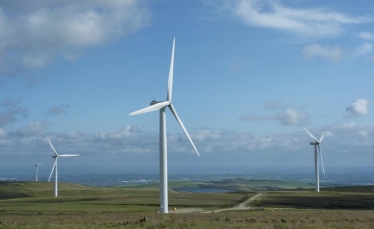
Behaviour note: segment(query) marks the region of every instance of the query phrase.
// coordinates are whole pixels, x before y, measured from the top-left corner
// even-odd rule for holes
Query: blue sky
[[[173,97],[173,103],[201,155],[197,157],[181,129],[171,114],[167,111],[167,125],[170,168],[183,168],[196,171],[239,166],[245,168],[270,167],[292,168],[300,166],[311,172],[313,165],[313,148],[309,144],[311,139],[301,127],[307,127],[317,138],[330,126],[322,145],[326,171],[333,167],[362,166],[374,166],[374,122],[372,106],[374,99],[374,4],[369,1],[306,1],[302,0],[274,1],[239,0],[235,1],[132,1],[32,1],[1,1],[0,6],[0,140],[1,166],[33,167],[33,160],[46,162],[39,168],[49,172],[53,162],[49,146],[44,136],[47,132],[58,153],[81,153],[81,158],[67,158],[58,162],[66,167],[101,168],[111,166],[122,169],[158,168],[158,111],[133,117],[127,114],[146,106],[154,99],[165,100],[173,37],[176,37]]]

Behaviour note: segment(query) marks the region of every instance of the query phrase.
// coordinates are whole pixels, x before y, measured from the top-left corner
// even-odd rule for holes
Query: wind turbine
[[[185,133],[193,147],[198,156],[200,156],[193,142],[181,120],[177,114],[176,110],[172,104],[172,96],[173,74],[174,57],[175,43],[175,39],[174,37],[172,51],[170,68],[168,81],[167,96],[166,101],[159,101],[153,100],[150,104],[150,106],[134,112],[130,113],[130,115],[136,115],[157,110],[160,110],[159,148],[160,166],[160,213],[168,213],[168,188],[167,165],[167,148],[166,125],[166,121],[165,108],[168,107]]]
[[[51,178],[53,171],[54,173],[54,179],[55,177],[54,186],[54,194],[56,198],[58,195],[58,183],[57,162],[59,157],[66,157],[81,156],[78,154],[61,154],[59,155],[56,151],[52,144],[47,135],[45,135],[54,154],[53,153],[52,158],[54,158],[54,162],[51,173],[50,174],[48,181],[49,182]]]
[[[315,177],[315,188],[316,192],[320,192],[319,181],[319,174],[318,163],[317,148],[318,146],[318,152],[320,156],[323,172],[324,176],[325,175],[325,171],[324,170],[322,154],[320,148],[320,144],[328,130],[328,129],[325,131],[319,140],[317,139],[304,127],[304,129],[308,134],[314,141],[315,142],[310,142],[310,145],[314,145],[314,151]]]
[[[37,163],[34,161],[36,169],[36,181],[38,181],[38,166],[44,163],[45,162]]]

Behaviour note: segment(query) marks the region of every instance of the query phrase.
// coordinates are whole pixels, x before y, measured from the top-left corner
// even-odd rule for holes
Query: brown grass
[[[215,228],[219,229],[228,228],[331,228],[359,228],[368,229],[374,227],[374,217],[372,211],[352,210],[266,210],[264,211],[226,212],[207,214],[196,213],[180,214],[169,214],[169,215],[146,212],[140,213],[103,213],[59,212],[53,213],[31,212],[5,213],[0,213],[2,223],[0,227],[9,228],[113,228],[208,228],[206,229]],[[145,223],[138,223],[139,219],[143,219],[145,216],[147,220]],[[129,224],[125,225],[127,221]]]

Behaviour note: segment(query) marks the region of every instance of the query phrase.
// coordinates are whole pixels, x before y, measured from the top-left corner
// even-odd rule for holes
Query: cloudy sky
[[[197,171],[235,167],[250,168],[284,168],[302,167],[311,172],[313,167],[313,147],[309,145],[311,139],[303,129],[305,127],[318,138],[329,128],[322,145],[326,173],[334,167],[374,166],[374,122],[373,113],[374,91],[374,4],[370,1],[319,0],[315,1],[293,0],[180,1],[104,0],[83,1],[57,0],[16,1],[6,0],[0,2],[0,160],[0,167],[33,167],[33,161],[45,161],[41,168],[49,172],[53,162],[50,149],[43,133],[48,134],[58,153],[80,153],[80,158],[64,158],[59,160],[60,168],[78,167],[103,169],[112,166],[124,171],[158,167],[158,112],[129,117],[129,113],[149,105],[152,100],[165,100],[173,37],[176,37],[173,103],[202,157],[196,155],[180,127],[168,110],[167,117],[169,160],[170,170],[183,169]]]

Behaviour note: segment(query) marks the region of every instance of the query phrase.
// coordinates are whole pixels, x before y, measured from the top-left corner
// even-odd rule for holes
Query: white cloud
[[[142,127],[140,126],[129,126],[129,125],[124,128],[119,129],[112,131],[103,131],[97,134],[95,134],[95,138],[102,140],[120,140],[133,135],[136,133],[141,132]]]
[[[364,43],[362,44],[357,48],[356,48],[355,52],[356,54],[362,56],[360,55],[364,55],[370,53],[371,53],[372,49],[372,45],[368,43]]]
[[[374,18],[368,17],[353,17],[337,12],[325,9],[318,8],[306,9],[298,9],[285,6],[276,1],[241,0],[239,1],[223,1],[226,8],[249,25],[276,29],[297,34],[304,36],[321,38],[339,36],[345,32],[344,26],[350,24],[356,24],[372,22]]]
[[[7,133],[4,129],[0,128],[0,137],[4,137],[8,134]]]
[[[357,35],[357,36],[364,39],[370,40],[374,40],[374,35],[372,33],[368,32],[362,32]]]
[[[364,130],[360,130],[356,133],[362,137],[368,137],[369,135],[368,131]]]
[[[238,119],[245,121],[277,121],[282,125],[287,126],[296,125],[301,126],[306,125],[310,123],[310,119],[308,114],[304,113],[302,113],[292,108],[286,107],[288,108],[282,108],[284,109],[281,113],[274,115],[262,115],[264,116],[249,114]],[[274,106],[270,106],[270,108],[274,108]],[[280,106],[276,106],[277,110]]]
[[[287,108],[285,112],[285,114],[279,116],[280,123],[284,125],[304,125],[309,123],[309,116],[306,114],[301,113],[291,108]]]
[[[369,101],[368,101],[364,99],[357,99],[356,101],[351,103],[348,107],[345,108],[346,113],[345,111],[344,117],[348,117],[346,118],[353,117],[357,117],[363,115],[367,115],[369,111]]]
[[[202,157],[197,158],[191,145],[183,132],[175,134],[168,133],[168,153],[175,166],[190,164],[194,166],[200,165],[202,169],[209,165],[220,166],[262,166],[267,165],[272,166],[281,163],[286,166],[292,165],[293,161],[312,155],[312,148],[309,144],[311,138],[300,128],[293,132],[259,135],[255,135],[247,131],[241,131],[218,129],[204,129],[190,133],[193,140]],[[143,132],[139,126],[125,126],[127,127],[96,133],[87,133],[80,131],[60,133],[49,132],[48,134],[54,146],[59,153],[80,153],[81,157],[75,160],[80,167],[83,162],[86,168],[94,164],[100,164],[112,157],[114,162],[118,162],[121,167],[131,166],[138,167],[153,163],[157,166],[158,160],[159,140],[157,132]],[[332,160],[344,150],[355,156],[356,162],[368,163],[363,155],[372,155],[372,150],[374,146],[374,124],[345,123],[332,126],[330,130],[335,133],[331,135],[328,131],[322,145],[326,161]],[[43,133],[43,128],[48,124],[37,122],[22,128],[8,131],[0,139],[2,163],[8,166],[13,163],[19,165],[21,155],[28,163],[36,158],[45,159],[50,158],[50,148]],[[308,129],[319,138],[327,127]],[[349,164],[350,159],[339,158]],[[200,134],[205,135],[202,139],[197,138]]]
[[[113,0],[101,1],[103,0],[81,1],[12,1],[0,3],[0,61],[1,59],[0,70],[10,71],[20,68],[39,68],[45,66],[56,58],[63,58],[69,61],[74,61],[85,48],[97,46],[126,35],[139,29],[148,24],[150,15],[144,1],[128,0],[119,1]]]
[[[310,58],[321,57],[326,59],[330,59],[334,61],[336,61],[343,57],[344,53],[340,47],[336,47],[332,48],[328,47],[323,47],[318,44],[314,44],[312,45],[307,46],[303,49],[303,53],[306,57]]]
[[[193,135],[194,139],[198,140],[199,141],[203,141],[215,139],[219,139],[221,136],[221,134],[219,130],[205,129],[199,131]]]

